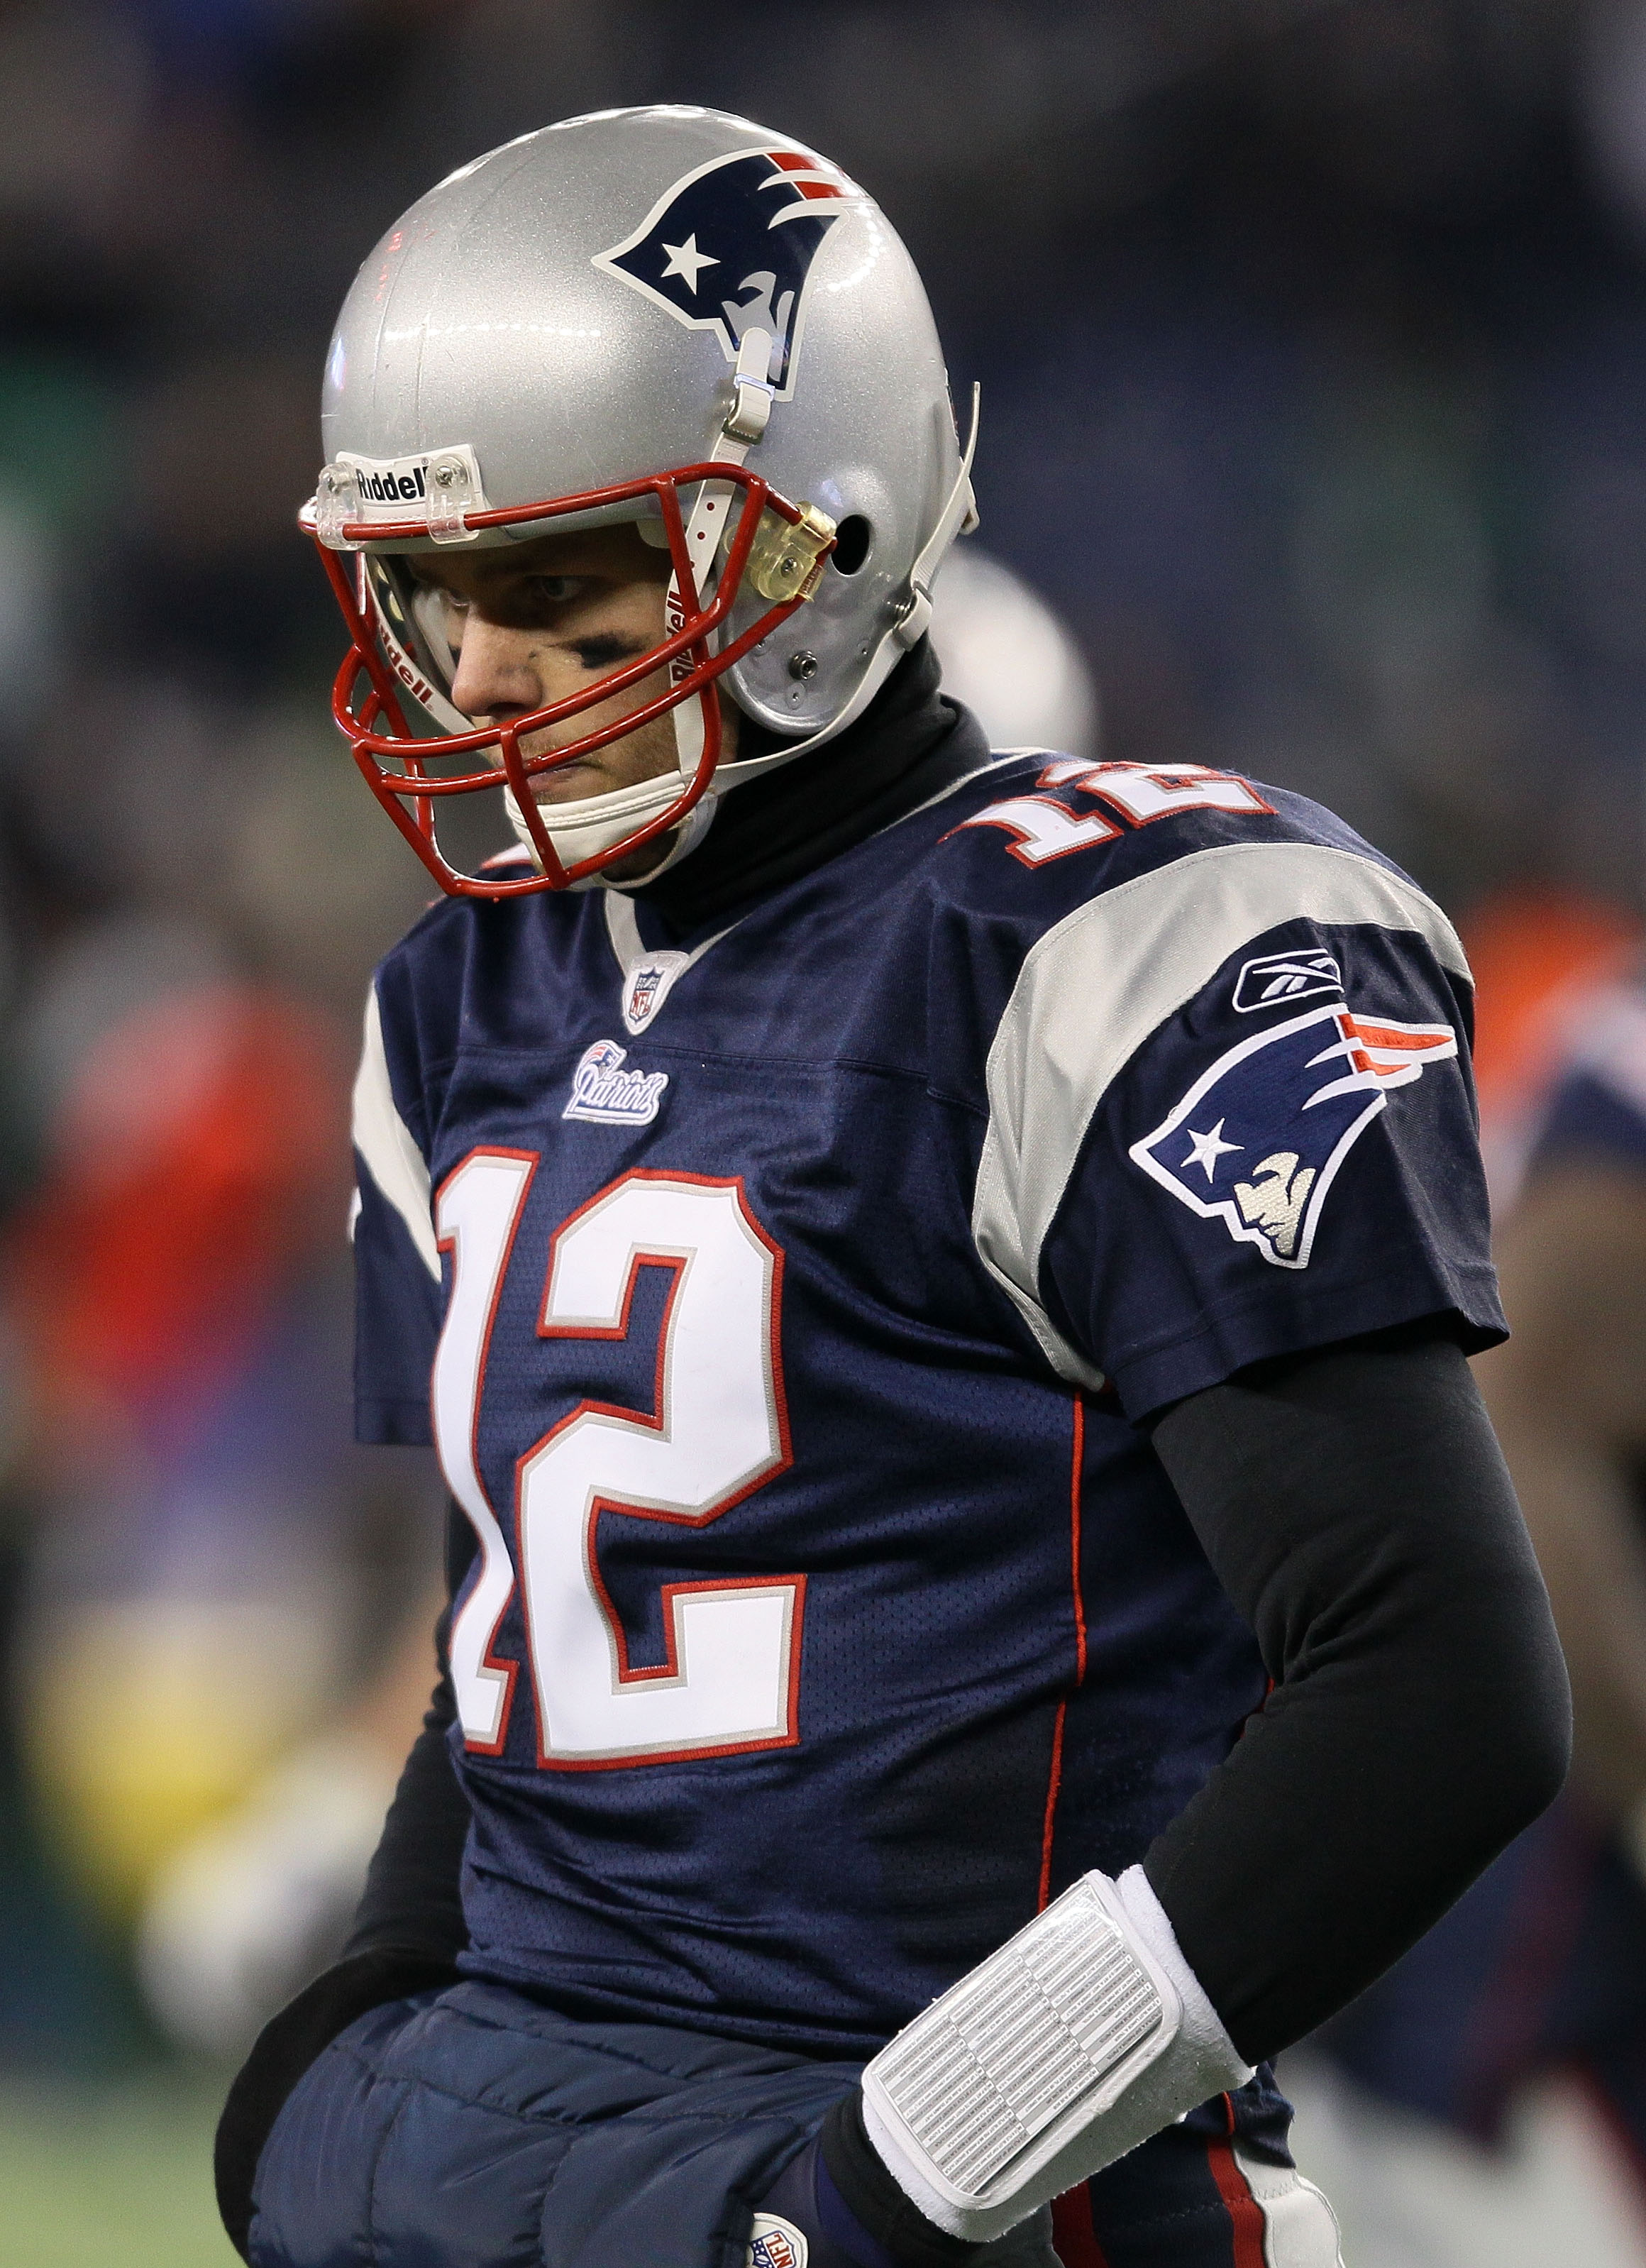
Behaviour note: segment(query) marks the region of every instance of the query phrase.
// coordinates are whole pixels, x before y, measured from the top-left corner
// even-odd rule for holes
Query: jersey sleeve
[[[1110,1383],[1135,1419],[1221,1381],[1248,1364],[1429,1316],[1444,1317],[1469,1352],[1502,1337],[1468,1055],[1472,998],[1465,955],[1445,917],[1405,878],[1364,852],[1318,843],[1224,845],[1143,874],[1061,921],[1030,952],[990,1056],[989,1113],[973,1226],[981,1253],[1060,1373],[1091,1387]]]
[[[353,1133],[358,1197],[353,1227],[356,1274],[356,1429],[357,1440],[372,1444],[430,1445],[431,1439],[428,1384],[441,1320],[441,1267],[432,1217],[430,1172],[410,1121],[418,1116],[403,1074],[399,1094],[392,1071],[377,986],[368,995],[363,1052],[353,1095]]]

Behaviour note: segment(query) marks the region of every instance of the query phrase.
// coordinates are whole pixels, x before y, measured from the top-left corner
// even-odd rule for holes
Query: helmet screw
[[[451,487],[458,477],[459,468],[448,462],[438,465],[434,469],[433,476],[437,485],[445,489]]]
[[[809,681],[817,674],[819,664],[816,655],[808,650],[795,652],[790,658],[787,666],[789,674],[793,679],[802,681]]]

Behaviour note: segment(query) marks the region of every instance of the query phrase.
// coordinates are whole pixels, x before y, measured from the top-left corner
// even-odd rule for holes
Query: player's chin
[[[533,782],[533,799],[540,809],[549,809],[557,805],[591,799],[611,792],[627,783],[614,777],[599,763],[579,760],[538,777]]]
[[[557,805],[582,801],[642,784],[674,767],[667,762],[648,762],[643,765],[602,763],[598,754],[591,759],[581,759],[537,777],[533,783],[534,798],[540,808],[548,809]]]
[[[532,785],[539,806],[584,800],[636,786],[675,770],[677,759],[672,728],[659,734],[654,725],[612,740],[582,756],[537,775]],[[553,741],[523,740],[522,752],[528,759],[554,754]],[[584,732],[609,721],[598,712],[586,720],[577,720]]]

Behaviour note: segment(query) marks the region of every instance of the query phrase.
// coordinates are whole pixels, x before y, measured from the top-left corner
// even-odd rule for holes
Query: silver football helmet
[[[321,421],[327,461],[305,518],[320,546],[352,636],[333,705],[368,782],[445,890],[492,896],[593,882],[606,865],[675,829],[672,859],[699,837],[716,795],[828,740],[857,716],[930,620],[930,583],[953,536],[975,518],[931,311],[908,253],[871,197],[818,153],[749,122],[706,109],[665,107],[596,114],[531,133],[460,168],[412,207],[365,262],[342,312],[327,362]],[[451,701],[455,659],[410,562],[439,546],[505,546],[560,529],[628,521],[672,556],[664,642],[572,696],[501,725],[478,725]],[[578,802],[537,804],[532,781],[664,711],[672,711],[679,767],[660,778]],[[441,850],[436,813],[445,796],[498,789],[502,772],[513,824],[540,871],[459,873]],[[523,755],[520,741],[667,667],[666,691],[643,708],[547,755]],[[716,685],[781,744],[722,764]],[[420,730],[408,725],[404,695],[423,712]]]

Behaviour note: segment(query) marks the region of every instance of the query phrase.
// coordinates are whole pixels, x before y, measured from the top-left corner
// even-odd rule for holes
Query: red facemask
[[[429,535],[429,521],[345,521],[323,541],[312,506],[301,517],[314,538],[349,630],[350,644],[334,684],[333,713],[369,786],[444,892],[496,900],[570,887],[679,828],[710,785],[721,752],[721,716],[715,681],[791,615],[812,592],[834,541],[833,524],[812,507],[790,503],[737,462],[714,461],[530,505],[473,511],[454,518],[452,533],[543,521],[651,498],[659,508],[672,564],[663,641],[644,654],[594,680],[587,688],[497,726],[415,735],[408,725],[396,680],[423,703],[445,696],[395,630],[370,581],[364,556],[351,578],[334,547],[370,543],[374,550]],[[615,843],[569,864],[557,852],[532,792],[532,784],[692,699],[700,704],[702,746],[692,774],[672,800]],[[442,798],[496,792],[507,783],[541,871],[525,879],[460,872],[441,850],[436,813]],[[662,668],[668,669],[668,689],[635,710],[547,753],[525,755],[521,740],[596,706]],[[734,640],[714,650],[746,578],[772,605]],[[701,490],[689,521],[682,508],[682,491]],[[443,767],[495,751],[478,769]],[[724,549],[724,561],[707,600],[701,596]]]

